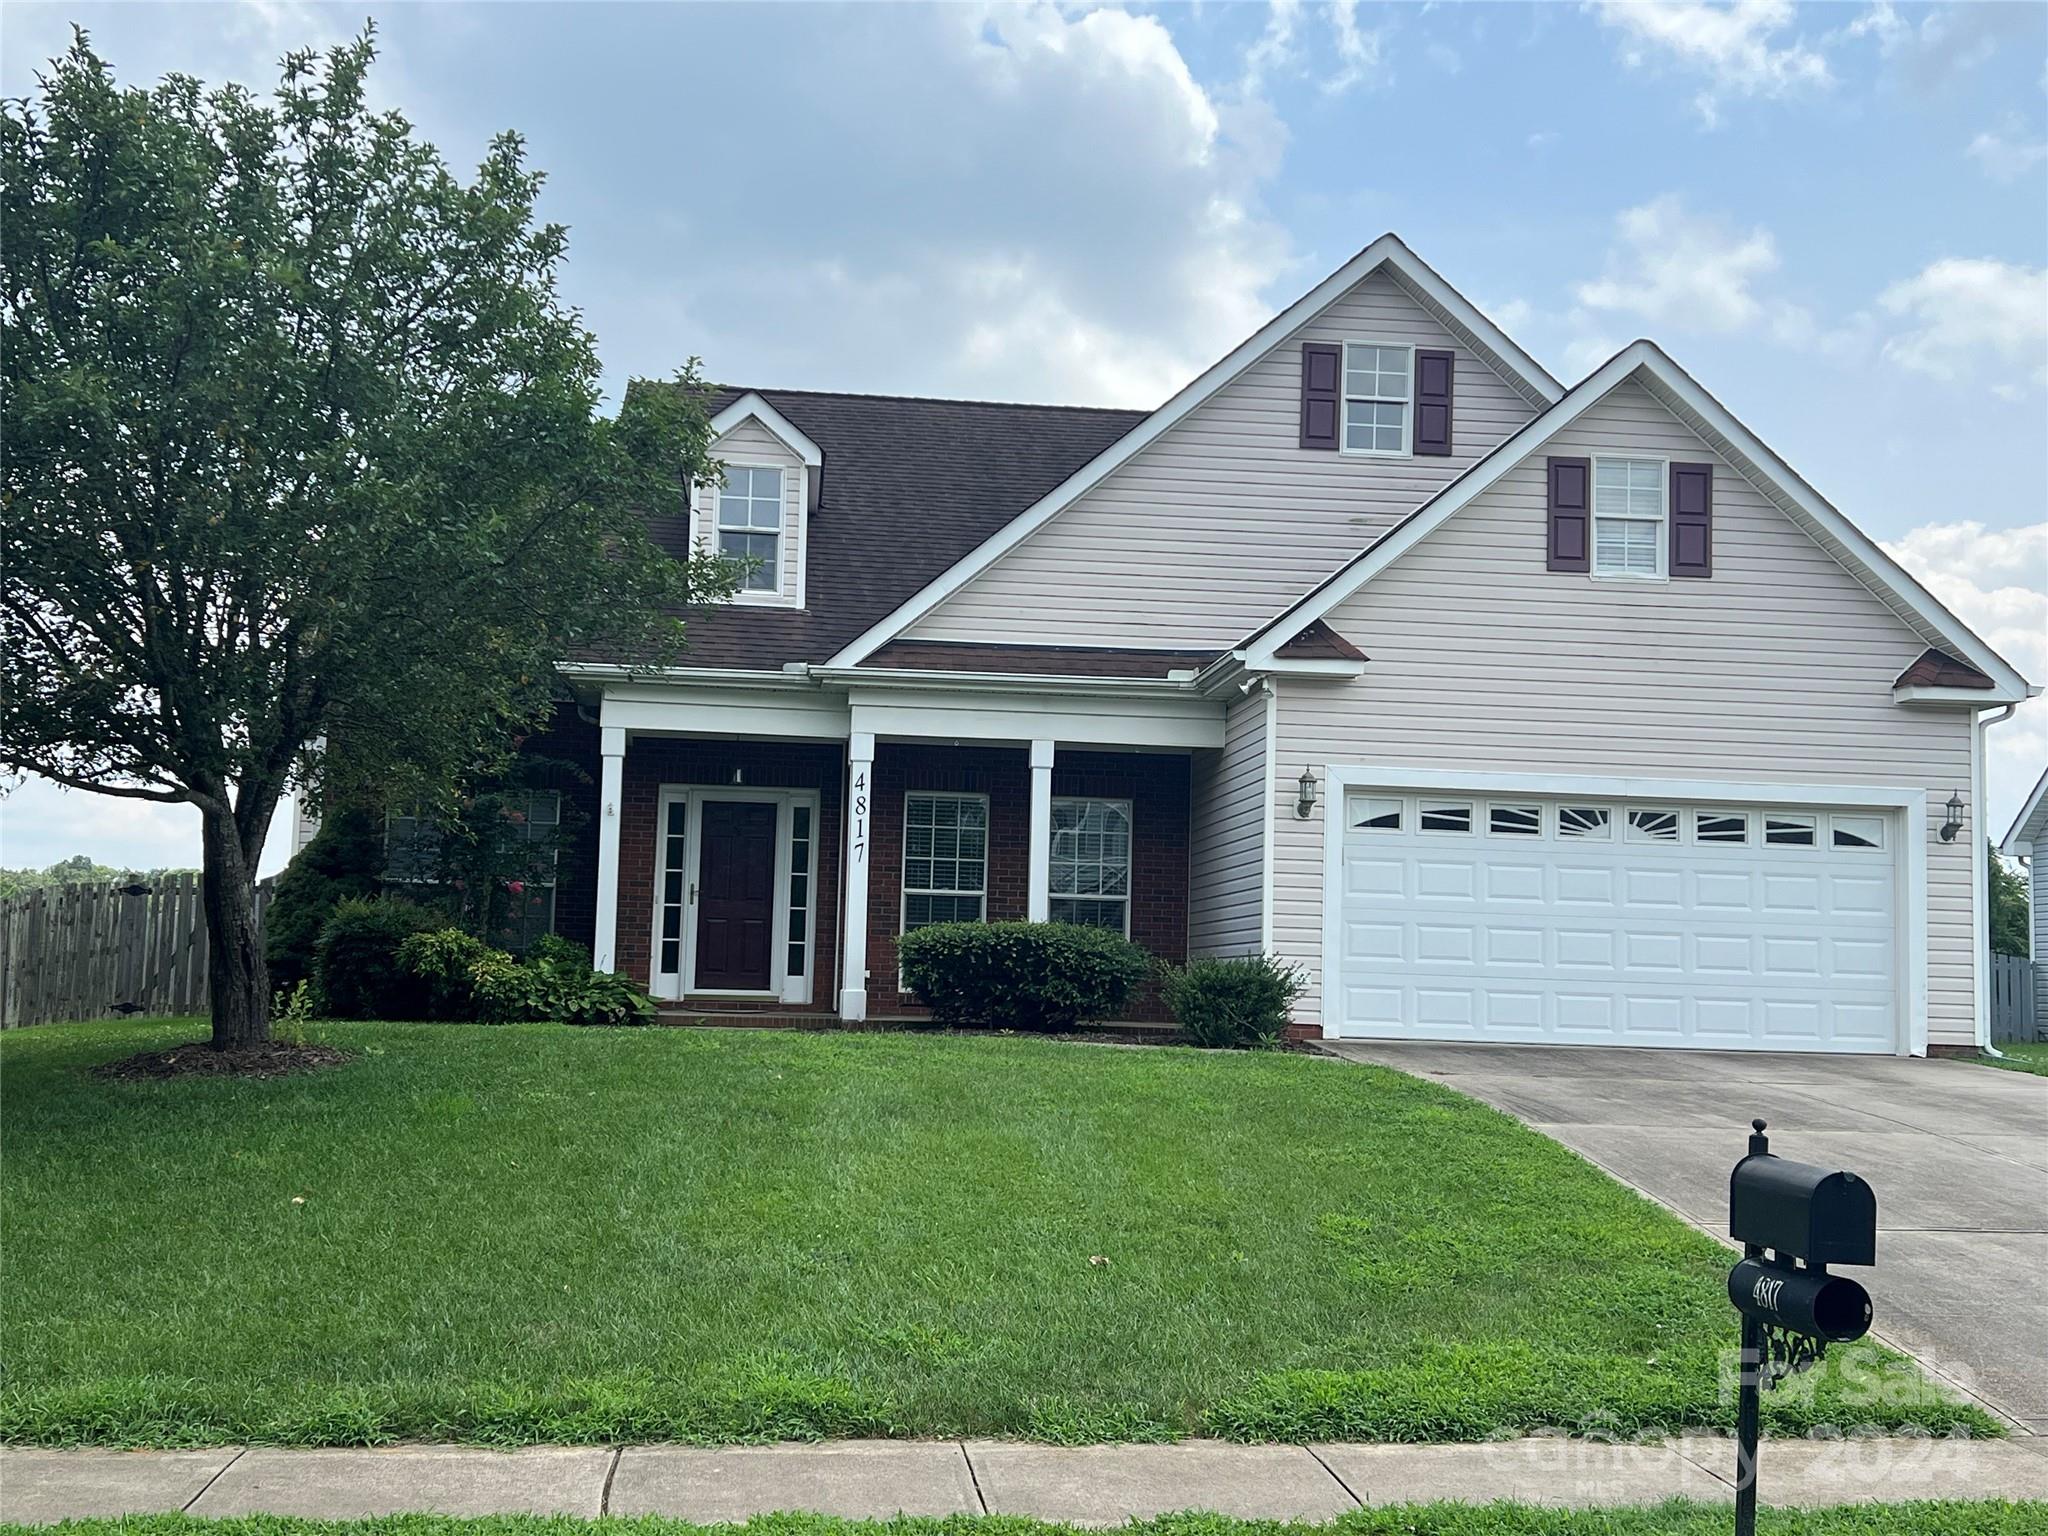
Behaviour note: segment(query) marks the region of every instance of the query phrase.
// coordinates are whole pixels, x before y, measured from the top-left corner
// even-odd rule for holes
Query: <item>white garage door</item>
[[[1345,794],[1332,1026],[1335,1034],[1369,1037],[1880,1053],[1896,1049],[1899,1015],[1893,817],[1869,811],[1526,797],[1498,798],[1349,789]]]

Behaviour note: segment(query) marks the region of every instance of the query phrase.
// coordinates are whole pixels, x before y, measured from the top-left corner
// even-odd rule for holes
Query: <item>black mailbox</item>
[[[1781,1258],[1797,1258],[1813,1265],[1871,1265],[1875,1263],[1876,1197],[1870,1184],[1852,1172],[1830,1170],[1790,1161],[1766,1152],[1746,1156],[1733,1168],[1730,1191],[1730,1237],[1747,1245],[1774,1250]]]

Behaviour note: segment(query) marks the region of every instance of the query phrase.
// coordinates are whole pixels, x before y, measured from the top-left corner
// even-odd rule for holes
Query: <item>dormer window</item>
[[[1347,452],[1402,456],[1409,453],[1413,349],[1407,346],[1351,342],[1344,345],[1343,396],[1343,448]]]
[[[780,591],[783,512],[783,473],[781,469],[728,465],[724,480],[716,495],[717,550],[724,556],[756,562],[745,577],[743,591],[773,594]]]

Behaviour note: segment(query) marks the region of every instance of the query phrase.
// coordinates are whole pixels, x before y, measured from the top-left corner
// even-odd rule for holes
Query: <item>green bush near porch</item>
[[[204,1035],[191,1021],[41,1027],[0,1034],[7,1111],[0,1191],[8,1283],[0,1289],[0,1440],[48,1444],[714,1441],[865,1434],[1099,1440],[1217,1434],[1246,1439],[1466,1439],[1556,1425],[1621,1434],[1730,1423],[1721,1367],[1736,1338],[1721,1248],[1516,1121],[1443,1088],[1390,1071],[1293,1054],[1098,1047],[1027,1038],[317,1022],[312,1038],[357,1053],[348,1065],[279,1080],[104,1081],[94,1065]],[[1821,1425],[1995,1429],[1981,1414],[1931,1394],[1887,1351],[1858,1346],[1767,1398],[1767,1424],[1781,1434]]]
[[[1116,933],[1064,923],[967,922],[932,925],[904,934],[899,943],[899,958],[906,986],[943,1024],[1037,1031],[1069,1029],[1079,1022],[1118,1018],[1147,977],[1152,963],[1144,950]]]

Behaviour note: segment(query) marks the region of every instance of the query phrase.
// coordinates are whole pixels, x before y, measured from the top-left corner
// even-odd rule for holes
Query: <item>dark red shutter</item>
[[[1582,457],[1548,457],[1547,462],[1547,493],[1548,509],[1547,570],[1561,572],[1589,572],[1591,546],[1590,459]]]
[[[1415,415],[1412,450],[1415,455],[1447,456],[1452,452],[1453,391],[1456,354],[1448,350],[1417,350],[1415,354]]]
[[[1334,450],[1338,447],[1341,400],[1342,349],[1339,344],[1303,343],[1302,351],[1300,446],[1309,449]]]
[[[1669,573],[1671,577],[1707,578],[1712,576],[1712,465],[1707,463],[1674,463],[1670,465]]]

